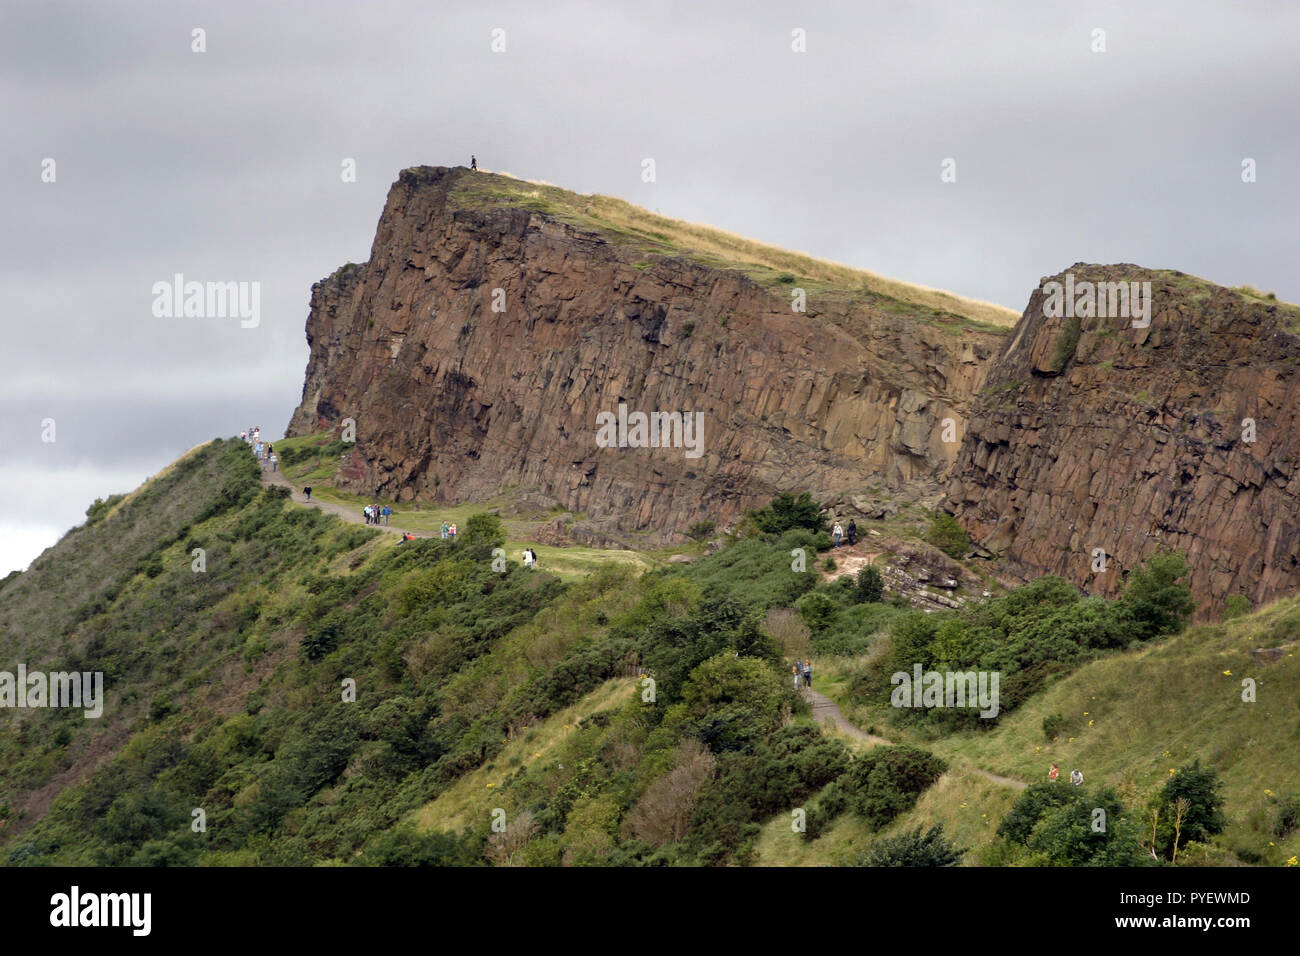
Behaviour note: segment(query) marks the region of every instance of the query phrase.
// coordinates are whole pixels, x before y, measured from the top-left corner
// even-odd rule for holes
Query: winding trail
[[[801,696],[810,702],[814,719],[819,723],[829,721],[839,730],[851,737],[865,741],[873,745],[890,745],[891,741],[885,738],[866,733],[845,718],[837,704],[828,697],[804,686],[800,691]],[[1025,782],[992,773],[981,768],[966,765],[973,771],[994,783],[1019,790],[1024,790],[1029,786]]]
[[[322,511],[354,524],[363,524],[378,530],[401,534],[408,530],[398,525],[368,525],[358,509],[318,499],[308,501],[298,488],[292,484],[282,472],[262,469],[261,479],[264,484],[280,485],[289,489],[293,501]],[[828,720],[839,730],[850,737],[862,740],[872,745],[891,745],[891,740],[865,732],[849,721],[831,698],[804,686],[799,693],[810,702],[814,719],[820,724]],[[1021,781],[995,774],[977,767],[970,767],[977,773],[994,783],[1020,790],[1026,789],[1028,785]],[[867,553],[861,564],[873,563],[879,553]],[[417,538],[430,536],[425,532],[411,531]]]
[[[349,523],[360,524],[380,530],[399,534],[408,533],[407,529],[396,524],[388,525],[367,523],[360,509],[317,499],[307,500],[299,488],[293,485],[283,473],[263,468],[261,477],[263,484],[279,485],[289,489],[294,502],[318,509],[325,513],[333,515]],[[426,532],[411,530],[409,532],[418,538],[431,536]]]

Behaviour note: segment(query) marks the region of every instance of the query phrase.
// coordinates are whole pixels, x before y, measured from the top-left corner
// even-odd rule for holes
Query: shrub
[[[716,528],[716,521],[709,519],[694,523],[687,531],[687,535],[694,540],[699,541],[703,541],[713,534]]]
[[[873,829],[881,829],[899,815],[911,809],[921,794],[935,782],[947,768],[946,761],[928,752],[906,745],[876,747],[853,763],[844,778],[847,805],[866,820]]]
[[[946,867],[955,865],[966,851],[945,839],[943,835],[943,826],[941,822],[923,834],[920,826],[895,836],[882,838],[874,843],[867,852],[859,856],[857,866],[888,867]]]
[[[808,492],[803,492],[797,499],[791,492],[782,492],[775,497],[769,506],[760,510],[747,512],[762,532],[779,534],[794,528],[804,528],[817,532],[824,532],[828,530],[826,521],[821,517],[820,508]]]
[[[670,772],[652,782],[630,812],[623,826],[624,836],[642,840],[653,847],[681,841],[687,834],[691,817],[701,790],[714,774],[715,758],[697,742],[688,740],[678,751],[674,767]]]
[[[969,536],[952,515],[941,512],[934,516],[929,530],[924,539],[952,558],[962,558],[970,551],[971,543]]]
[[[724,653],[704,661],[692,673],[683,690],[682,698],[698,736],[714,753],[743,748],[766,737],[780,725],[785,701],[784,685],[775,669],[762,660]]]
[[[795,607],[804,623],[815,634],[825,629],[833,621],[839,610],[835,602],[825,594],[819,591],[814,591],[800,597],[795,603]]]
[[[1143,852],[1135,824],[1126,815],[1123,807],[1112,789],[1102,787],[1090,794],[1086,789],[1069,786],[1065,802],[1044,810],[1025,843],[1034,855],[1031,859],[1064,866],[1133,866],[1152,861]]]
[[[831,572],[837,570],[837,565],[833,557],[827,556],[823,562],[822,566],[824,571]]]
[[[1059,339],[1057,341],[1050,366],[1053,371],[1060,374],[1074,355],[1081,332],[1081,323],[1079,318],[1072,317],[1066,320]]]
[[[1228,596],[1225,600],[1221,619],[1225,621],[1240,617],[1250,612],[1252,605],[1250,600],[1243,595],[1236,594]]]
[[[1042,728],[1045,739],[1049,743],[1068,733],[1071,724],[1061,713],[1055,713],[1044,718],[1042,722]]]
[[[1165,634],[1179,631],[1196,607],[1188,586],[1178,580],[1187,574],[1187,565],[1181,552],[1158,552],[1130,574],[1118,604],[1117,611],[1138,640],[1146,640]]]
[[[1300,797],[1292,794],[1279,801],[1274,813],[1270,829],[1273,835],[1279,839],[1285,838],[1300,827]]]
[[[883,579],[879,570],[872,565],[865,565],[860,570],[857,576],[854,598],[856,603],[876,603],[882,600],[884,591],[883,584]]]
[[[1157,851],[1171,859],[1175,859],[1177,851],[1190,841],[1206,842],[1209,837],[1222,832],[1226,824],[1222,808],[1223,803],[1222,786],[1214,770],[1200,767],[1199,758],[1180,768],[1169,778],[1149,806],[1150,811],[1157,815],[1154,840]]]

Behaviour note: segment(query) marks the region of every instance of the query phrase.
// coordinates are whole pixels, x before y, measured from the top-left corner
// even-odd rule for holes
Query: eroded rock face
[[[1300,340],[1287,329],[1288,311],[1176,273],[1122,265],[1101,267],[1079,264],[1070,269],[1075,281],[1150,281],[1153,298],[1149,328],[1134,328],[1129,318],[1046,318],[1041,284],[978,395],[948,490],[948,506],[980,545],[1000,554],[999,568],[1022,580],[1046,573],[1058,574],[1096,593],[1116,594],[1124,575],[1162,545],[1185,550],[1193,588],[1206,613],[1218,608],[1227,595],[1240,592],[1258,603],[1292,591],[1300,584],[1300,494],[1298,401]],[[1093,548],[1108,554],[1106,573],[1093,573]],[[1250,438],[1246,418],[1255,421],[1255,442]]]
[[[971,400],[1004,336],[993,332],[940,328],[827,294],[809,293],[807,314],[792,313],[789,299],[733,271],[713,269],[682,259],[652,258],[539,212],[515,206],[465,206],[449,201],[449,192],[468,170],[421,167],[403,172],[388,198],[368,262],[314,285],[307,329],[311,350],[303,398],[288,431],[296,436],[355,419],[357,445],[342,479],[347,488],[399,499],[478,500],[510,488],[535,489],[576,512],[668,538],[707,518],[724,525],[784,489],[809,489],[816,495],[946,481],[958,445],[944,440],[942,421],[950,417],[961,434]],[[621,402],[631,411],[702,412],[700,457],[687,457],[685,448],[598,447],[597,414],[616,413]]]

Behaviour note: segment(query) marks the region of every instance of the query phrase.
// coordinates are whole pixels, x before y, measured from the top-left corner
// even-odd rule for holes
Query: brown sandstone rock
[[[593,519],[613,519],[620,530],[649,529],[654,540],[674,540],[694,522],[713,518],[721,528],[781,490],[846,491],[945,479],[958,445],[942,442],[941,420],[952,417],[960,436],[969,403],[1003,334],[931,324],[841,295],[810,291],[807,315],[791,312],[790,300],[736,272],[632,251],[608,237],[520,206],[466,205],[452,193],[469,172],[422,166],[402,173],[390,192],[368,263],[315,284],[307,330],[311,350],[303,396],[288,433],[299,436],[354,418],[358,445],[341,478],[345,487],[404,500],[469,501],[486,499],[509,486],[532,488]],[[596,443],[596,414],[617,411],[621,402],[633,410],[703,413],[702,456],[693,459],[679,448],[601,448]],[[505,312],[492,311],[496,289],[504,294]]]
[[[1175,272],[1078,264],[1070,270],[1078,281],[1150,280],[1154,299],[1150,329],[1133,328],[1129,318],[1082,318],[1077,343],[1060,369],[1055,371],[1063,321],[1044,317],[1042,288],[1037,290],[978,396],[950,483],[948,505],[978,544],[1000,554],[999,569],[1020,580],[1051,572],[1098,593],[1117,594],[1125,574],[1162,546],[1184,549],[1191,569],[1191,583],[1207,614],[1235,591],[1259,604],[1300,586],[1300,375],[1300,339],[1288,328],[1293,312]],[[1091,572],[1093,548],[1103,548],[1109,557],[1106,573]],[[1243,441],[1243,419],[1256,421],[1257,442]]]

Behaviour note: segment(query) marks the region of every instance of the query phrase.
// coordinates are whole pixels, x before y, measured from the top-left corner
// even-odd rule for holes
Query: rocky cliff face
[[[650,256],[610,236],[516,204],[475,204],[458,199],[465,185],[494,179],[468,170],[421,167],[404,171],[390,192],[368,263],[341,271],[314,286],[307,332],[311,350],[303,396],[288,433],[305,434],[354,418],[357,442],[343,481],[350,488],[402,499],[481,500],[508,488],[535,489],[590,517],[665,537],[706,518],[723,525],[782,490],[806,488],[821,495],[885,488],[942,492],[971,401],[1004,337],[995,331],[923,321],[843,293],[809,291],[807,313],[793,313],[788,291],[764,287],[740,273],[681,258]],[[684,447],[601,447],[597,415],[619,413],[620,403],[630,412],[697,413],[703,431],[696,458]]]
[[[947,505],[981,545],[1001,556],[998,566],[1015,579],[1053,572],[1099,593],[1116,593],[1125,574],[1161,546],[1184,549],[1189,559],[1192,587],[1209,612],[1234,592],[1260,603],[1300,586],[1300,421],[1299,340],[1293,331],[1296,309],[1177,273],[1121,265],[1102,267],[1079,264],[1068,271],[1077,291],[1083,282],[1151,282],[1150,327],[1135,329],[1131,317],[1047,316],[1056,310],[1043,291],[1050,280],[1065,285],[1067,273],[1042,281],[977,398],[953,473]],[[1107,554],[1106,572],[1093,571],[1094,548]]]

